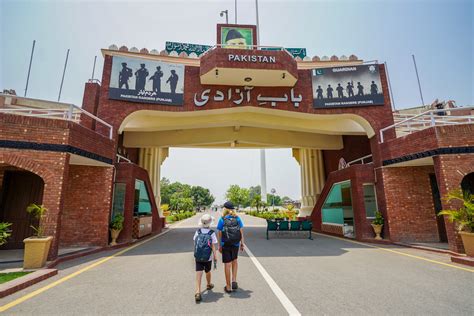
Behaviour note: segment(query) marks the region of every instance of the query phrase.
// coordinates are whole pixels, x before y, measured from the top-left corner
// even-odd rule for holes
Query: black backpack
[[[240,226],[238,222],[236,217],[232,217],[228,218],[224,218],[224,224],[222,236],[222,241],[224,242],[224,246],[231,246],[240,242],[242,237],[241,235]]]
[[[205,234],[201,232],[201,229],[199,229],[198,234],[195,240],[194,255],[195,258],[197,262],[207,262],[211,256],[212,252],[212,234],[215,233],[211,230],[209,230],[209,232]]]

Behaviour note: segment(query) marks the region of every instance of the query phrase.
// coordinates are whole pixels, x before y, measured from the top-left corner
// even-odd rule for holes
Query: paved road
[[[65,315],[70,314],[177,314],[286,315],[293,305],[300,314],[349,315],[401,314],[418,315],[474,315],[472,300],[474,289],[474,273],[459,268],[464,266],[451,264],[448,256],[399,247],[385,247],[381,249],[362,244],[320,235],[314,235],[314,240],[305,239],[301,236],[288,235],[266,240],[263,220],[254,217],[242,216],[246,227],[246,243],[264,271],[259,270],[246,252],[239,258],[239,290],[231,295],[223,293],[223,266],[219,265],[213,276],[214,290],[203,294],[204,301],[200,304],[194,304],[194,268],[192,252],[192,237],[198,221],[197,216],[177,224],[165,234],[123,253],[116,250],[68,262],[59,266],[60,272],[57,276],[1,300],[0,305],[17,304],[6,310],[7,314]],[[282,292],[274,290],[277,286]]]

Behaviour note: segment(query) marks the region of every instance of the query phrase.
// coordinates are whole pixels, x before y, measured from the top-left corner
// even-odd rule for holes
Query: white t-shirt
[[[215,232],[213,232],[211,236],[212,242],[213,244],[217,244],[218,242],[217,237]],[[206,234],[211,230],[207,228],[200,228],[201,232],[201,233]],[[194,235],[193,240],[194,241],[198,235],[198,231],[197,229]],[[210,257],[208,261],[212,261],[212,252]]]

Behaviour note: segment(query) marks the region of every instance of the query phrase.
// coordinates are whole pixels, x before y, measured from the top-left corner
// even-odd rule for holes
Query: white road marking
[[[245,244],[245,250],[252,261],[267,283],[275,295],[279,300],[290,316],[291,315],[302,315],[296,308],[286,295],[264,268],[253,254],[249,248]]]

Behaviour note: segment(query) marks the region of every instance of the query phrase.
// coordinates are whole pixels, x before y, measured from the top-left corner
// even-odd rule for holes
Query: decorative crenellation
[[[120,49],[117,45],[113,44],[107,49],[111,50],[128,52],[137,53],[148,55],[148,54],[155,55],[167,56],[185,58],[200,59],[201,55],[198,56],[195,52],[189,54],[185,52],[177,53],[176,51],[172,51],[169,53],[165,50],[158,51],[157,49],[153,49],[149,51],[147,48],[138,49],[137,47],[131,47],[130,49],[124,45],[120,46]],[[307,56],[303,58],[298,56],[293,58],[298,62],[303,61],[323,62],[346,61],[355,61],[359,58],[353,54],[348,57],[345,54],[339,57],[335,55],[329,57],[325,55],[321,57],[316,55],[312,57]]]

